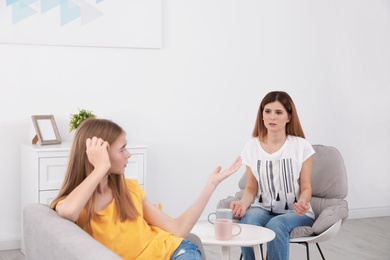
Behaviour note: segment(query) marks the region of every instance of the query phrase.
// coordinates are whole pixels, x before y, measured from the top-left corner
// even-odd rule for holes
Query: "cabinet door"
[[[39,203],[42,204],[50,205],[50,204],[56,197],[59,191],[60,190],[53,190],[49,191],[40,191],[39,194]]]
[[[60,189],[65,175],[68,159],[67,157],[60,157],[56,158],[39,158],[39,190],[47,190]]]
[[[126,178],[133,179],[137,179],[140,185],[144,185],[144,155],[142,154],[132,154],[132,155],[128,161],[128,162],[127,166],[125,170],[125,174]]]

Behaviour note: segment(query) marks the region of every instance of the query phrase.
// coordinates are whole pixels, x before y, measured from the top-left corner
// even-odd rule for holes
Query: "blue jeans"
[[[299,216],[294,213],[276,214],[261,208],[255,207],[250,207],[239,223],[262,226],[272,230],[275,232],[275,239],[267,243],[267,255],[269,260],[289,260],[289,243],[290,239],[289,236],[291,231],[298,226],[313,226],[314,220],[307,216]],[[255,259],[254,252],[252,247],[241,247],[242,253],[245,260]]]
[[[197,246],[197,245],[188,240],[184,239],[175,251],[170,259],[173,260],[202,260],[202,256],[201,252]]]

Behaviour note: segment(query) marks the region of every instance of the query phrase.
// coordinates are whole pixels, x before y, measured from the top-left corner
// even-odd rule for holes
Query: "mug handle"
[[[210,219],[210,218],[212,215],[216,215],[215,211],[214,213],[210,213],[208,216],[208,221],[212,224],[214,225],[214,222],[212,222],[216,220],[214,219]]]
[[[235,223],[233,223],[232,226],[234,226],[238,227],[239,230],[238,231],[236,234],[232,234],[233,238],[234,236],[238,236],[241,232],[242,230],[240,225]]]

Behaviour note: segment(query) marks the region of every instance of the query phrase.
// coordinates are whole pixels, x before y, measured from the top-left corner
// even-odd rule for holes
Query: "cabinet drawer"
[[[125,170],[125,177],[129,179],[137,179],[140,185],[144,185],[144,155],[142,154],[131,154],[133,155],[129,158],[127,166]]]
[[[39,203],[41,204],[45,204],[50,205],[50,204],[56,197],[59,191],[60,190],[51,190],[49,191],[40,191],[39,194]]]
[[[68,161],[68,157],[61,157],[57,158],[39,158],[39,191],[46,190],[60,189],[64,178],[67,166]]]

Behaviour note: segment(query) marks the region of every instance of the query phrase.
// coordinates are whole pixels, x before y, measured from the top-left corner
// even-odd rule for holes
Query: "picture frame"
[[[35,144],[39,141],[40,144],[43,145],[60,144],[62,141],[53,115],[32,115],[32,119],[36,133],[36,135],[32,141],[33,144]]]

